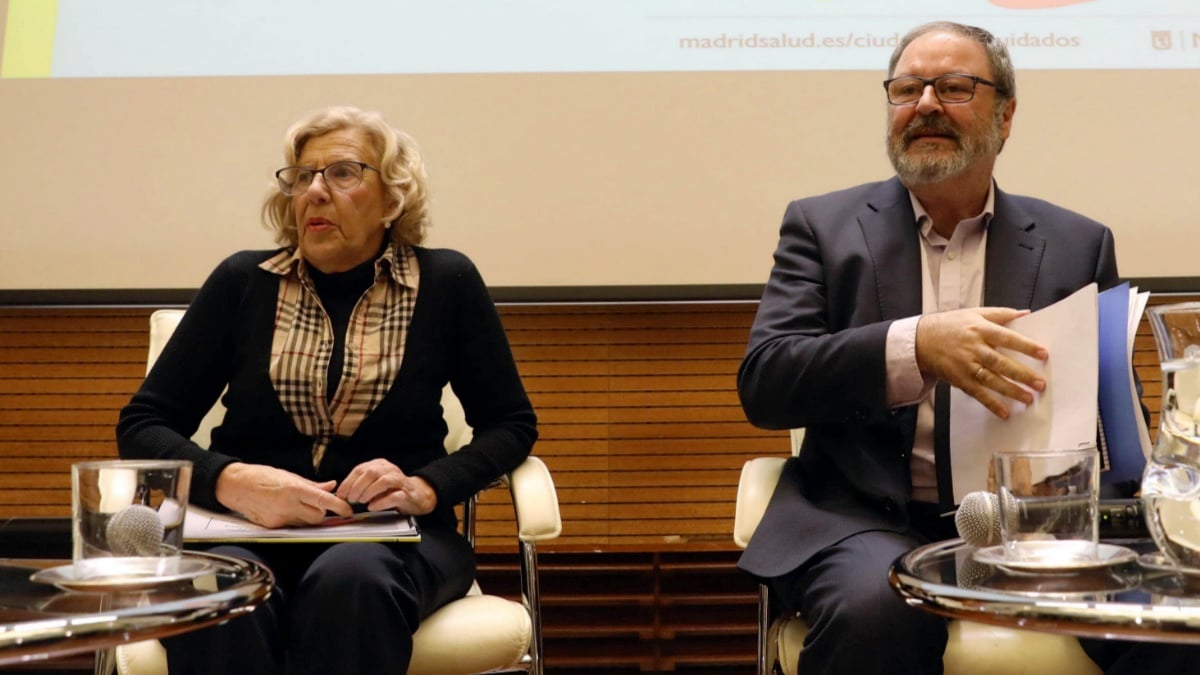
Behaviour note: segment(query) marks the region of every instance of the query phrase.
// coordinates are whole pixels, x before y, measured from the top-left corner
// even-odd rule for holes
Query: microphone
[[[955,515],[955,525],[960,537],[969,545],[977,547],[989,546],[1001,543],[999,498],[994,492],[978,491],[965,495]],[[1098,502],[1098,533],[1100,539],[1145,539],[1151,537],[1146,524],[1142,501],[1138,499],[1105,499]],[[1021,506],[1026,514],[1041,509],[1058,508],[1058,503],[1051,498],[1035,504]]]
[[[147,506],[136,503],[123,508],[111,516],[105,528],[105,536],[109,549],[118,555],[127,556],[147,556],[158,555],[165,536],[165,528],[156,511]]]

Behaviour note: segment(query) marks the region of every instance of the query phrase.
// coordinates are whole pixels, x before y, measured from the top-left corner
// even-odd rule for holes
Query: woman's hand
[[[375,459],[356,466],[341,483],[335,495],[351,503],[367,503],[369,511],[378,511],[391,508],[408,515],[423,515],[432,512],[437,504],[437,496],[433,489],[424,479],[408,476],[392,463],[383,459]]]
[[[330,512],[344,516],[352,515],[353,510],[350,504],[332,494],[336,481],[318,483],[284,470],[264,465],[241,463],[232,463],[219,474],[216,486],[216,497],[221,504],[242,515],[252,522],[268,528],[317,524]]]

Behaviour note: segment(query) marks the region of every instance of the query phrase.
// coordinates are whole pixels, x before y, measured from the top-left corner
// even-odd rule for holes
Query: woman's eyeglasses
[[[307,190],[311,185],[316,175],[320,174],[329,188],[343,192],[352,190],[362,183],[364,170],[369,169],[379,173],[377,169],[365,163],[356,161],[341,161],[330,164],[322,169],[294,166],[282,168],[275,173],[281,192],[287,196],[293,196]]]

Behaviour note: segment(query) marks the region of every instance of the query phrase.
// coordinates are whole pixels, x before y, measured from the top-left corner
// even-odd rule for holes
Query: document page
[[[302,527],[268,528],[257,525],[234,513],[216,513],[199,507],[188,506],[184,524],[184,541],[229,542],[281,542],[304,543],[353,541],[376,542],[420,542],[420,533],[416,520],[393,511],[359,513],[349,517],[334,516],[317,525]]]
[[[1098,356],[1098,332],[1097,285],[1090,284],[1059,302],[1010,322],[1007,326],[1048,348],[1049,357],[1044,363],[1011,351],[1005,354],[1044,375],[1048,385],[1043,392],[1034,392],[1034,402],[1028,406],[1016,401],[1007,401],[1011,414],[1008,420],[999,419],[972,397],[957,388],[951,388],[950,440],[954,499],[957,504],[968,492],[987,490],[988,470],[993,453],[1002,450],[1033,450],[1078,448],[1095,444],[1097,428]]]

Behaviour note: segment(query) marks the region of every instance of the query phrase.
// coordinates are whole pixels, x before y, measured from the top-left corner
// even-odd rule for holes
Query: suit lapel
[[[1030,308],[1046,241],[1036,233],[1036,221],[1029,215],[1010,197],[996,188],[994,208],[994,215],[988,227],[984,295],[984,305],[1003,306],[1021,309]]]
[[[869,198],[859,217],[859,222],[873,266],[881,316],[883,320],[896,319],[920,314],[922,309],[920,244],[915,232],[915,217],[907,191],[896,177],[881,184]]]

